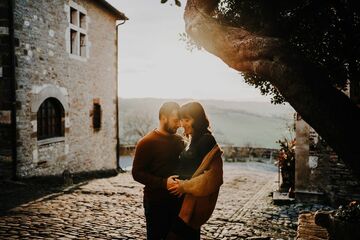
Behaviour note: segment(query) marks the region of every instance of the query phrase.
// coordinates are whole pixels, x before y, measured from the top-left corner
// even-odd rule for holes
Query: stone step
[[[291,198],[289,197],[289,193],[285,193],[277,191],[274,191],[273,194],[273,202],[275,205],[279,205],[290,204],[295,202],[295,198]]]

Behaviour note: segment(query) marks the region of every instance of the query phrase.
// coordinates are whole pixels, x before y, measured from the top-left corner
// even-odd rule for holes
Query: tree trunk
[[[186,27],[186,31],[197,44],[201,45],[204,49],[220,58],[230,67],[241,72],[259,75],[271,82],[278,90],[290,105],[300,114],[302,118],[316,130],[320,135],[336,152],[349,168],[353,170],[356,176],[360,178],[360,151],[359,140],[355,140],[360,136],[360,109],[341,91],[330,85],[330,81],[324,72],[308,63],[290,50],[281,39],[258,35],[241,28],[224,25],[215,19],[211,15],[219,0],[188,0],[184,16]]]

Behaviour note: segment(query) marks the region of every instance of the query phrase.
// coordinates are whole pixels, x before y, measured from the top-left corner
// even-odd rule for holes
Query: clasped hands
[[[180,176],[176,175],[173,175],[167,178],[167,190],[171,192],[170,193],[178,197],[180,197],[184,194],[178,190],[180,190],[179,187],[181,181],[183,181],[177,178]]]

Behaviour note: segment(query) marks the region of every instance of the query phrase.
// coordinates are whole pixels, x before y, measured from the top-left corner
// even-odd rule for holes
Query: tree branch
[[[360,109],[343,93],[331,85],[327,75],[297,55],[291,52],[282,39],[266,36],[262,36],[248,31],[244,28],[224,25],[211,16],[214,6],[219,1],[193,0],[188,0],[184,15],[185,25],[187,34],[207,51],[217,56],[233,69],[243,72],[262,76],[270,82],[294,108],[327,142],[354,171],[360,176],[360,149],[356,141],[352,141],[352,138],[357,139],[360,134]]]

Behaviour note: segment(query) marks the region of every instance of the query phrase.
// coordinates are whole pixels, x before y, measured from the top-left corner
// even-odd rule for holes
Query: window
[[[86,57],[86,35],[81,33],[80,36],[80,56],[85,57]]]
[[[101,105],[98,103],[94,103],[93,106],[93,127],[95,130],[99,130],[101,127]]]
[[[78,50],[77,52],[78,49],[77,48],[77,31],[76,31],[72,29],[71,30],[70,32],[71,36],[71,54],[77,54]]]
[[[69,25],[70,30],[69,33],[70,44],[69,51],[71,55],[79,56],[85,58],[87,57],[87,53],[86,49],[88,44],[87,41],[88,41],[87,36],[87,18],[85,9],[81,8],[82,7],[75,5],[77,4],[73,4],[70,8]]]
[[[37,134],[38,140],[41,140],[55,137],[59,137],[64,136],[64,108],[58,100],[54,98],[48,98],[41,104],[37,113]]]
[[[85,14],[80,12],[80,28],[85,29],[86,29],[86,15]]]
[[[71,7],[70,10],[70,23],[77,26],[78,25],[78,21],[77,10]]]

